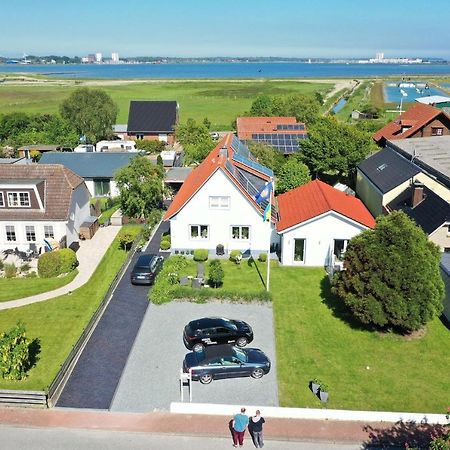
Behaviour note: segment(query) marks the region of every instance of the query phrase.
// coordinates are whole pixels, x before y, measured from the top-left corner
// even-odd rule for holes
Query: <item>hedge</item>
[[[265,253],[260,253],[258,257],[258,261],[262,262],[263,263],[267,261],[267,254]]]
[[[242,254],[240,250],[232,250],[230,253],[229,259],[237,264],[239,264],[240,263],[242,258]]]
[[[74,251],[68,248],[49,252],[47,252],[41,255],[38,260],[38,273],[41,278],[52,278],[64,273],[68,273],[74,270],[79,265]]]
[[[194,255],[193,257],[194,261],[201,262],[203,262],[207,260],[208,258],[208,249],[198,249],[194,250]]]
[[[60,259],[60,273],[68,273],[75,269],[78,265],[78,261],[75,253],[72,249],[68,248],[65,248],[58,251]]]

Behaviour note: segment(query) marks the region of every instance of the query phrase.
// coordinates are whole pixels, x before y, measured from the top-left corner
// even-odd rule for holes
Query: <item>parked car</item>
[[[246,322],[224,318],[216,317],[210,317],[193,320],[184,327],[183,338],[184,344],[188,350],[201,351],[206,346],[216,344],[230,344],[235,343],[240,347],[244,347],[253,340],[253,330]]]
[[[149,285],[153,283],[157,274],[160,270],[162,266],[163,262],[163,258],[157,255],[151,254],[141,254],[138,259],[133,268],[130,275],[132,284],[147,284]]]
[[[201,352],[191,352],[186,355],[183,364],[183,371],[186,373],[190,372],[193,381],[199,381],[203,384],[209,384],[215,379],[246,377],[250,376],[257,379],[270,372],[271,363],[268,357],[260,349],[250,348],[245,349],[230,345],[218,345],[204,348]]]
[[[215,140],[219,139],[220,136],[218,132],[211,132],[210,134],[211,138]]]

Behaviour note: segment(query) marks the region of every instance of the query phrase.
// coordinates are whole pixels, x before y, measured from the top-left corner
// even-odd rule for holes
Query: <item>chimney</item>
[[[424,186],[421,182],[415,181],[414,182],[412,186],[412,195],[411,204],[412,208],[416,207],[424,198]]]

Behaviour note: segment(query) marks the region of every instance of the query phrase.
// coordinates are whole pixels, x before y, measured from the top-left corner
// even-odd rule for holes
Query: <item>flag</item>
[[[271,217],[271,203],[269,202],[266,207],[264,211],[263,217],[263,221],[266,222],[266,221],[270,221]]]
[[[271,181],[267,183],[266,183],[262,190],[255,196],[255,202],[259,204],[264,201],[268,201],[270,198],[273,187],[273,182]]]

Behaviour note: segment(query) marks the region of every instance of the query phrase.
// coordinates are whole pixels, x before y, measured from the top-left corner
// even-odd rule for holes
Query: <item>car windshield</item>
[[[236,358],[237,357],[241,362],[245,363],[247,362],[247,358],[246,353],[242,350],[236,347],[233,347],[233,352]]]
[[[224,327],[225,325],[228,329],[237,330],[237,325],[236,327],[235,323],[230,320],[226,318],[222,318],[221,320],[223,321]]]

